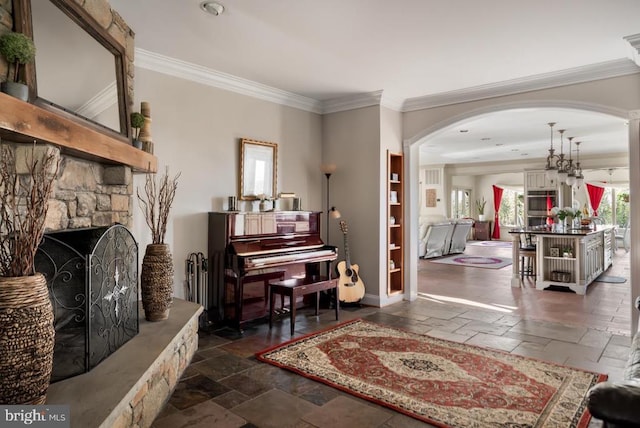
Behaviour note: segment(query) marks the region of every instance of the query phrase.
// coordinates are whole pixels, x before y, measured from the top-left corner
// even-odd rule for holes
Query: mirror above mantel
[[[126,61],[125,48],[74,0],[13,0],[16,31],[20,31],[33,38],[36,46],[36,61],[25,68],[25,80],[29,86],[29,99],[32,103],[127,143],[130,135],[129,114],[129,104],[126,79]]]
[[[63,42],[55,43],[49,47],[39,46],[36,40],[36,64],[27,64],[25,75],[21,76],[29,86],[30,94],[28,103],[0,92],[0,139],[21,143],[47,143],[59,146],[65,154],[105,164],[130,166],[134,172],[146,172],[155,173],[157,169],[157,158],[153,155],[133,147],[130,140],[129,99],[127,88],[132,86],[126,73],[126,61],[133,57],[125,54],[126,49],[74,0],[13,0],[14,30],[33,38],[32,6],[38,7],[45,3],[44,14],[57,14],[53,21],[64,22],[76,31],[80,31],[86,39],[83,45],[93,47],[103,59],[99,68],[108,70],[108,75],[94,82],[92,87],[86,81],[76,87],[88,87],[94,102],[87,102],[86,94],[83,102],[73,101],[65,106],[65,99],[51,100],[43,97],[55,98],[57,89],[38,88],[37,84],[52,80],[55,85],[67,87],[65,77],[81,81],[83,73],[92,76],[103,76],[100,70],[74,74],[85,54]],[[43,51],[54,49],[72,55],[75,59],[67,59],[62,68],[50,69],[46,76],[38,74],[43,69],[47,70],[46,61],[49,54]],[[104,109],[79,109],[78,105],[95,105],[100,96],[111,99],[115,106]],[[117,26],[125,40],[132,41],[132,33],[120,19],[109,15],[110,19],[119,19]],[[99,124],[96,117],[110,115],[111,119]],[[107,0],[91,0],[94,7],[101,2],[108,6]],[[35,18],[33,25],[37,25],[39,19]],[[86,113],[88,110],[101,113]],[[83,110],[87,116],[79,115]],[[128,47],[134,44],[125,42]],[[36,14],[42,13],[39,8]]]

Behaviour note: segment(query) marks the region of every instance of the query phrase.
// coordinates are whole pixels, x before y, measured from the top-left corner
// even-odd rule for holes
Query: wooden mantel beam
[[[64,153],[86,159],[108,164],[117,164],[130,166],[136,172],[157,172],[157,159],[154,155],[135,148],[124,139],[118,139],[102,133],[52,112],[0,92],[0,138],[18,142],[28,142],[49,143],[59,146]]]

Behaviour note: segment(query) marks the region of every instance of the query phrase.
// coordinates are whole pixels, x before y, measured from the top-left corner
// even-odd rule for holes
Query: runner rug
[[[360,320],[355,320],[321,332],[315,333],[258,353],[258,359],[318,381],[440,427],[587,427],[590,419],[584,398],[589,388],[598,382],[605,380],[606,376],[501,352],[429,337]]]
[[[614,276],[602,274],[601,275],[594,280],[594,281],[598,282],[611,283],[624,283],[626,282],[626,278],[617,276]]]
[[[512,264],[512,259],[504,257],[482,256],[454,255],[452,256],[448,256],[436,259],[429,259],[430,262],[462,266],[478,267],[482,268],[499,269]]]

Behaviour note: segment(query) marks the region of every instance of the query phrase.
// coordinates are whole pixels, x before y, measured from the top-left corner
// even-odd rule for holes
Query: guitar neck
[[[345,255],[346,267],[349,269],[351,266],[350,260],[350,256],[348,242],[347,234],[345,232],[343,236],[344,244]]]

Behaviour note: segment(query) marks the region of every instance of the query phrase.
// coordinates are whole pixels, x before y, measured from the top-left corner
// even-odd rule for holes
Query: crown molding
[[[139,48],[135,48],[135,65],[142,68],[226,90],[271,102],[315,113],[322,113],[322,106],[320,101],[235,76],[208,68],[176,59]]]
[[[630,46],[631,57],[634,61],[636,65],[640,66],[640,34],[637,34],[624,37],[624,40],[628,42]]]
[[[326,114],[350,110],[372,106],[376,106],[381,104],[383,91],[381,90],[376,91],[351,95],[340,97],[323,101],[322,106],[322,113]]]
[[[473,87],[426,96],[407,99],[403,105],[401,112],[407,112],[473,101],[557,87],[622,76],[640,72],[640,67],[629,58],[623,58],[605,62],[548,73]]]
[[[591,65],[468,88],[404,100],[391,98],[381,90],[344,96],[322,101],[296,94],[225,73],[142,49],[135,48],[135,65],[142,68],[260,99],[314,113],[325,114],[378,105],[400,112],[407,112],[538,90],[639,73],[640,66],[630,59],[624,58]],[[634,47],[636,54],[640,48],[640,34],[624,38]]]
[[[376,91],[356,94],[325,100],[322,105],[322,113],[325,114],[351,110],[371,106],[382,106],[397,111],[401,111],[402,105],[402,100],[393,99],[384,94],[383,90]]]
[[[116,81],[114,81],[77,109],[75,113],[87,118],[92,119],[110,107],[117,104],[118,100]]]
[[[633,111],[629,111],[629,119],[633,120],[637,120],[640,119],[640,110],[631,110]]]

